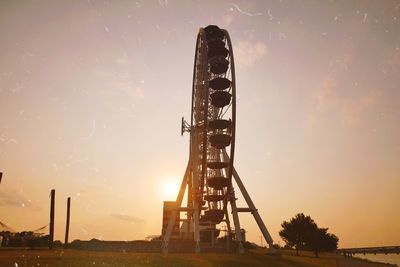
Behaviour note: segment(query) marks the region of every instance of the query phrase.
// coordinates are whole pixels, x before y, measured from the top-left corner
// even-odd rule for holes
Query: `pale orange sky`
[[[398,245],[400,241],[400,109],[400,1],[225,1],[63,1],[0,1],[0,169],[4,174],[0,190],[0,220],[18,230],[32,230],[48,223],[49,191],[56,188],[56,239],[64,239],[66,196],[72,196],[71,240],[97,238],[112,240],[141,239],[149,235],[160,234],[163,200],[174,199],[173,195],[165,192],[165,183],[180,183],[188,158],[188,136],[180,137],[180,117],[190,115],[191,85],[195,39],[199,28],[214,23],[230,31],[236,62],[238,109],[235,165],[275,241],[283,244],[278,235],[281,223],[301,211],[312,216],[321,227],[327,227],[340,238],[340,247],[359,246]],[[249,214],[241,220],[249,239],[258,243],[261,235]]]

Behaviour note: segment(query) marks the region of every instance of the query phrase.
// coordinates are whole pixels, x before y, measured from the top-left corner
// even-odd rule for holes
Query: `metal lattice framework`
[[[168,252],[168,246],[175,221],[177,212],[186,212],[187,233],[190,233],[191,226],[193,226],[193,235],[188,237],[194,239],[196,246],[195,252],[200,252],[200,243],[213,242],[219,234],[218,225],[224,222],[227,226],[228,238],[234,232],[239,252],[243,252],[243,239],[239,219],[238,212],[251,212],[260,228],[268,244],[272,246],[272,239],[234,167],[236,108],[236,90],[234,61],[232,45],[228,32],[213,25],[199,29],[196,45],[192,90],[192,104],[190,125],[182,117],[182,126],[181,133],[190,132],[190,147],[189,160],[176,202],[176,207],[172,212],[163,240],[163,250]],[[233,177],[248,205],[246,208],[237,208],[232,179]],[[230,203],[235,232],[231,229],[228,204]],[[187,188],[187,207],[181,207],[186,188]]]

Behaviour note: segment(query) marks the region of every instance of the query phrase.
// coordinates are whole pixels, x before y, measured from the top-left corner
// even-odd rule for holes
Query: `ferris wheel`
[[[268,244],[272,247],[272,239],[234,167],[236,112],[236,92],[235,69],[232,45],[230,37],[227,31],[214,25],[210,25],[204,28],[200,28],[197,38],[194,63],[192,94],[191,116],[189,124],[182,117],[181,135],[185,132],[190,132],[189,161],[173,211],[168,223],[163,239],[163,250],[167,251],[173,229],[177,224],[180,228],[176,215],[186,211],[185,228],[183,223],[181,227],[186,233],[183,238],[192,239],[195,243],[195,251],[200,252],[202,243],[214,243],[220,232],[219,224],[225,223],[228,237],[234,236],[238,244],[238,251],[243,252],[243,238],[238,215],[239,212],[252,212]],[[232,179],[233,177],[248,205],[246,208],[237,208]],[[185,193],[187,187],[187,206],[182,208],[182,203]],[[230,207],[235,229],[231,228],[228,203]]]

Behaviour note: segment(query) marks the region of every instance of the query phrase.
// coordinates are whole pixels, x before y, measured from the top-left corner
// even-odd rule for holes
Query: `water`
[[[366,255],[360,254],[355,254],[355,256],[360,258],[367,259],[371,261],[378,262],[386,263],[395,264],[398,266],[400,266],[400,255],[396,254],[386,254],[388,255],[383,254],[379,254],[373,255],[375,254],[364,254]]]

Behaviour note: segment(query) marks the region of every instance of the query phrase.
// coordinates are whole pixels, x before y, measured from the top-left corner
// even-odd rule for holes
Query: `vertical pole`
[[[54,234],[54,226],[55,208],[55,191],[53,188],[51,191],[51,195],[50,212],[50,221],[49,238],[49,248],[51,249],[53,248]]]
[[[67,202],[67,210],[66,225],[65,238],[64,247],[67,248],[68,246],[69,231],[70,219],[70,209],[71,199],[72,198],[68,197]]]
[[[0,184],[2,179],[3,174],[4,173],[0,172]]]

